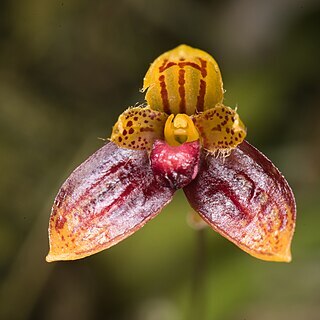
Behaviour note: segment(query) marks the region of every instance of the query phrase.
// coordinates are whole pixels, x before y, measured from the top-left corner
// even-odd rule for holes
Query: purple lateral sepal
[[[212,228],[250,254],[264,260],[289,262],[291,258],[290,246],[294,230],[296,217],[296,209],[294,196],[287,182],[276,167],[260,152],[245,141],[230,153],[232,154],[225,158],[218,158],[203,150],[198,175],[184,190],[190,204]]]
[[[56,198],[52,209],[49,226],[50,251],[47,257],[47,261],[79,259],[93,254],[110,247],[129,236],[158,214],[161,210],[172,198],[174,190],[158,184],[154,177],[149,161],[148,153],[144,151],[119,148],[114,143],[109,142],[96,152],[77,168],[73,172],[62,186]]]

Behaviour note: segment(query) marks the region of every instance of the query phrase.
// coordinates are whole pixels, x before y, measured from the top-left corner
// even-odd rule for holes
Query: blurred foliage
[[[226,90],[225,103],[237,108],[248,129],[248,139],[273,160],[285,175],[295,192],[298,209],[297,229],[293,243],[293,262],[289,264],[267,263],[252,258],[209,229],[205,230],[205,267],[201,289],[204,320],[250,319],[269,320],[320,319],[320,236],[319,232],[320,152],[320,127],[318,123],[320,97],[319,38],[320,6],[318,1],[306,0],[260,1],[161,0],[156,1],[136,0],[102,1],[2,0],[0,6],[0,210],[0,319],[90,319],[177,320],[188,319],[193,312],[192,287],[197,234],[186,222],[186,214],[190,209],[181,191],[174,200],[157,218],[136,234],[113,248],[81,261],[47,264],[44,259],[48,249],[47,227],[51,204],[60,185],[75,167],[102,145],[98,137],[108,137],[116,118],[126,107],[143,101],[143,96],[138,90],[148,66],[159,54],[183,43],[208,51],[216,58],[221,68]]]

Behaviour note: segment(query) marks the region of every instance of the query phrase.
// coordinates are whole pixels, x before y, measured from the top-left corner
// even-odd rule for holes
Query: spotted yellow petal
[[[116,124],[114,125],[112,134],[110,140],[115,143],[120,147],[132,149],[145,150],[150,151],[155,140],[164,138],[164,126],[168,116],[164,113],[153,110],[147,107],[136,107],[128,109],[120,115]]]
[[[145,98],[152,109],[166,112],[168,114],[173,114],[184,113],[189,115],[209,109],[222,101],[224,92],[221,74],[217,63],[211,55],[201,50],[185,45],[181,45],[176,48],[161,55],[152,63],[144,79],[143,91],[147,90]]]
[[[228,154],[229,152],[243,141],[246,135],[246,129],[239,116],[236,111],[219,103],[213,108],[206,111],[200,114],[192,116],[194,123],[200,134],[202,144],[204,148],[210,151]]]

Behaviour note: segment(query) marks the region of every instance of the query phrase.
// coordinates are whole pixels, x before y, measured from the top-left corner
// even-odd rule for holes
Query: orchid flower
[[[290,247],[295,226],[296,212],[294,196],[286,180],[272,162],[245,140],[246,130],[236,110],[223,105],[224,90],[220,70],[215,60],[207,52],[184,45],[163,54],[152,63],[145,77],[142,91],[146,91],[145,104],[125,110],[118,118],[109,141],[72,172],[59,191],[52,209],[49,225],[50,250],[46,260],[50,261],[79,259],[96,253],[115,245],[138,230],[159,213],[171,200],[176,190],[182,188],[190,205],[211,228],[254,257],[264,260],[289,262],[291,258]]]

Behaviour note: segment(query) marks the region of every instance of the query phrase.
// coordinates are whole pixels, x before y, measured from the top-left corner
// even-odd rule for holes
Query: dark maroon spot
[[[220,124],[218,125],[217,126],[212,128],[211,130],[214,131],[221,131],[221,125]]]

